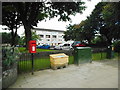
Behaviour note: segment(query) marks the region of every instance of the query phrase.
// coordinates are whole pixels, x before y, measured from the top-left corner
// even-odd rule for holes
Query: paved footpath
[[[116,59],[114,65],[116,66],[112,65],[106,64],[106,62],[95,62],[83,64],[78,66],[74,65],[70,65],[66,68],[55,70],[50,69],[38,71],[35,72],[34,75],[31,75],[31,73],[28,73],[19,75],[17,81],[11,86],[8,88],[118,88],[118,69]]]

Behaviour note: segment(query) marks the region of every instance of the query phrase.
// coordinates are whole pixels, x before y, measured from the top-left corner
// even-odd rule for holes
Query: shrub
[[[114,48],[115,52],[120,52],[120,41],[116,41],[114,44]]]
[[[17,48],[4,46],[2,48],[2,70],[4,71],[10,69],[13,65],[13,64],[17,63],[18,56],[19,52]]]

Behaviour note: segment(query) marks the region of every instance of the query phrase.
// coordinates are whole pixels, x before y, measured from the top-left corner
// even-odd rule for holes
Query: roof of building
[[[52,31],[59,32],[63,32],[65,31],[61,30],[50,29],[38,28],[33,28],[33,30],[44,31]]]

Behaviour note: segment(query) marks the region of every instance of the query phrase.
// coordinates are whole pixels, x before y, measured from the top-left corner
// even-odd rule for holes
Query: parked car
[[[55,46],[50,46],[49,50],[50,49],[54,49]]]
[[[72,45],[72,43],[62,43],[64,44],[59,44],[59,45],[54,47],[54,49],[65,50],[69,50],[73,48]]]
[[[16,45],[16,47],[24,47],[21,45]]]
[[[22,45],[22,47],[26,47],[26,45]]]
[[[46,44],[42,45],[38,45],[37,48],[45,49],[49,49],[50,47],[50,45],[44,45]]]
[[[54,49],[62,50],[61,49],[61,48],[63,45],[64,44],[60,44],[54,47]]]
[[[81,41],[74,41],[72,45],[72,47],[85,47],[86,45],[81,43]]]

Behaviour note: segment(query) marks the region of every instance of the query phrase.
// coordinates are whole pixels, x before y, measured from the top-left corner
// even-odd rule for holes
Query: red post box
[[[36,41],[34,40],[30,40],[29,43],[29,53],[36,53]]]

